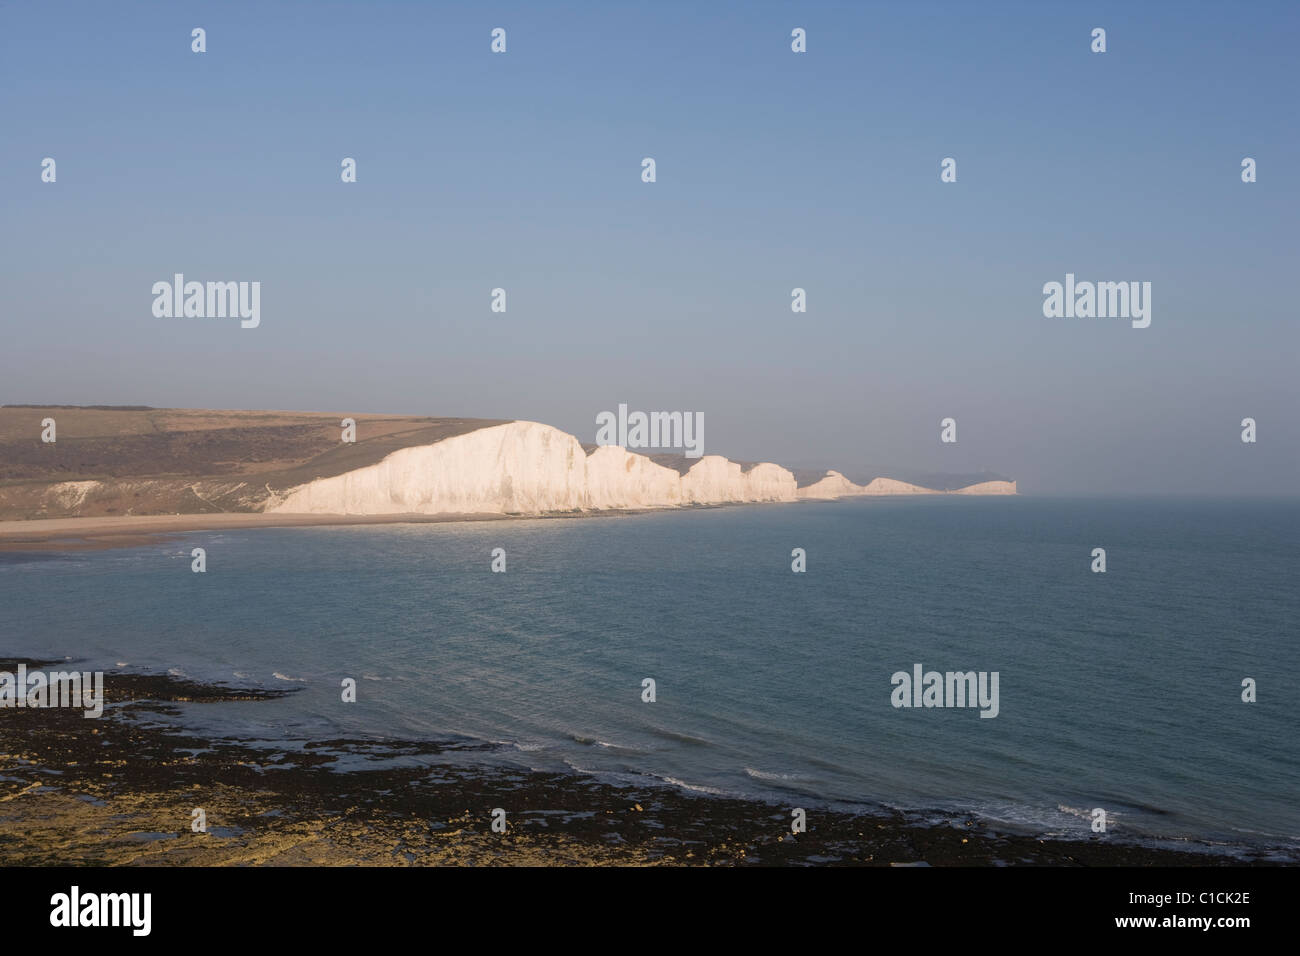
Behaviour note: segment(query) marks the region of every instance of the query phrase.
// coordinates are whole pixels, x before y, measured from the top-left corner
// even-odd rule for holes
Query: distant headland
[[[83,529],[159,530],[374,520],[483,518],[631,511],[743,503],[825,500],[856,496],[1017,494],[1015,481],[984,481],[949,490],[938,490],[880,475],[859,485],[838,471],[800,474],[771,462],[737,462],[718,455],[638,454],[618,445],[584,445],[577,437],[545,424],[528,421],[301,412],[164,409],[141,406],[9,406],[0,407],[0,541],[37,532],[36,523],[74,534]]]

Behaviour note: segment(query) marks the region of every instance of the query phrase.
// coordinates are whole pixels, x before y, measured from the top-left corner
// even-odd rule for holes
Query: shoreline
[[[754,506],[821,504],[857,500],[888,500],[949,497],[1008,497],[1012,496],[959,496],[954,491],[914,495],[894,494],[848,495],[838,498],[809,498],[792,500],[740,501],[655,508],[604,509],[569,512],[513,513],[482,512],[472,513],[404,513],[368,515],[301,513],[230,512],[158,515],[75,517],[0,520],[0,553],[21,552],[71,552],[142,546],[167,542],[184,533],[266,528],[361,526],[373,525],[602,518]]]
[[[898,810],[852,812],[809,808],[806,833],[790,833],[790,807],[753,799],[692,794],[667,786],[605,783],[583,775],[466,765],[462,755],[496,749],[484,742],[356,739],[264,741],[198,737],[172,720],[182,702],[191,707],[284,696],[293,690],[250,690],[162,675],[118,675],[106,683],[104,716],[87,720],[77,710],[0,708],[0,837],[9,865],[513,865],[1207,866],[1278,865],[1290,862],[1261,847],[1235,857],[1192,842],[1188,851],[1123,843],[1103,836],[1087,840],[1049,839],[997,831],[970,817],[951,815],[941,824]],[[0,670],[66,668],[71,662],[5,659]],[[494,809],[507,810],[507,832],[492,832]],[[195,809],[204,810],[206,832],[190,828]],[[454,764],[444,758],[454,752],[463,758]]]
[[[56,518],[0,521],[0,552],[79,551],[140,546],[168,541],[183,533],[245,529],[457,522],[612,516],[644,513],[648,510],[520,515],[491,513],[359,515],[238,513]]]

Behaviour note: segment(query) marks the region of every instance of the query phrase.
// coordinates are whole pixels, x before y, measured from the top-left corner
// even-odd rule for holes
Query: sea
[[[1300,837],[1300,500],[1110,499],[946,496],[754,505],[584,517],[197,532],[143,546],[93,551],[0,554],[0,655],[79,661],[81,669],[172,675],[294,692],[270,701],[180,705],[185,728],[280,749],[340,738],[481,742],[429,759],[553,771],[815,808],[904,810],[917,820],[963,815],[1009,831],[1088,838],[1104,809],[1108,839],[1295,859]],[[998,706],[899,706],[899,676],[918,667],[923,671],[997,674]],[[193,572],[193,549],[204,548],[206,571]]]

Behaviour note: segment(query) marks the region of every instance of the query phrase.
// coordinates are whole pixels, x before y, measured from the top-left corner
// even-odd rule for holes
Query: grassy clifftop
[[[58,517],[259,511],[269,496],[319,477],[329,477],[375,463],[399,448],[426,444],[500,423],[496,420],[305,412],[163,409],[145,407],[0,405],[0,520]],[[346,416],[356,421],[356,442],[343,443],[341,422]],[[42,442],[42,420],[55,420],[56,442]]]

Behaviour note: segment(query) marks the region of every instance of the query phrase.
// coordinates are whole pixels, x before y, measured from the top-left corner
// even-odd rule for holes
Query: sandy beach
[[[487,513],[348,515],[338,514],[234,513],[40,519],[15,521],[0,521],[0,552],[50,552],[97,550],[141,546],[165,541],[178,534],[192,532],[295,527],[356,526],[413,523],[424,524],[435,523],[528,520],[614,518],[665,509],[621,509],[617,510],[516,515]],[[725,505],[692,505],[672,510],[697,510],[728,507],[749,507],[745,502]]]
[[[140,546],[166,540],[168,536],[185,532],[258,528],[506,520],[512,516],[491,514],[454,514],[434,515],[412,514],[366,516],[350,515],[223,513],[219,514],[185,514],[179,515],[63,518],[16,521],[0,521],[0,552],[29,551],[71,551]]]

